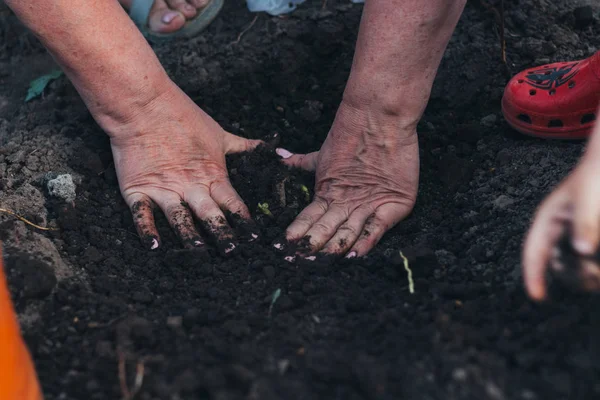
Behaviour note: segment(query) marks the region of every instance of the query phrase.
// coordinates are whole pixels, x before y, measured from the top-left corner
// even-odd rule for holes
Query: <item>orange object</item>
[[[2,248],[0,242],[0,400],[39,400],[43,399],[34,367],[29,353],[22,339],[5,278],[2,260]]]

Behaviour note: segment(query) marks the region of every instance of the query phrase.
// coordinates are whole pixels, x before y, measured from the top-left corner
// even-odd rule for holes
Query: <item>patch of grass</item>
[[[404,268],[406,271],[409,284],[409,292],[413,295],[415,290],[414,287],[414,283],[412,274],[412,270],[410,269],[408,260],[400,250],[400,256],[403,260]]]
[[[281,294],[281,289],[279,288],[273,292],[270,306],[269,308],[268,317],[271,318],[273,308],[276,302],[280,296]]]

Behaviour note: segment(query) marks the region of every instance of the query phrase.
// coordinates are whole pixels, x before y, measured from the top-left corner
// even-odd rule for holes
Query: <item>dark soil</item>
[[[499,39],[493,14],[476,1],[469,3],[444,58],[427,112],[420,126],[422,183],[415,213],[391,231],[367,259],[290,264],[271,245],[307,201],[302,185],[313,191],[310,175],[285,170],[269,152],[230,158],[231,181],[252,210],[261,229],[260,243],[245,243],[235,256],[223,259],[217,251],[182,250],[163,216],[157,218],[164,245],[158,252],[146,252],[136,235],[130,212],[120,197],[108,142],[64,76],[50,85],[42,99],[22,103],[29,81],[55,67],[39,43],[0,5],[0,202],[38,223],[61,227],[57,232],[40,233],[3,215],[0,231],[5,242],[9,282],[47,399],[120,399],[119,359],[132,388],[137,364],[146,367],[138,399],[591,399],[600,396],[600,299],[590,295],[558,294],[547,304],[535,305],[525,297],[519,267],[521,241],[536,205],[572,167],[583,150],[583,143],[550,142],[521,137],[510,130],[500,115],[500,99],[509,74],[534,65],[586,57],[600,47],[599,8],[575,11],[582,1],[506,0],[508,70],[501,64]],[[267,138],[278,132],[282,145],[295,152],[316,151],[329,130],[348,75],[362,6],[339,0],[329,0],[322,11],[322,1],[310,1],[285,18],[260,17],[236,45],[237,36],[253,19],[241,1],[229,3],[208,30],[198,38],[154,46],[172,78],[227,130],[252,138]],[[78,186],[74,208],[48,196],[42,184],[45,173],[72,173]],[[415,294],[410,294],[400,251],[408,257],[415,280]],[[257,203],[268,203],[273,218],[258,212]]]

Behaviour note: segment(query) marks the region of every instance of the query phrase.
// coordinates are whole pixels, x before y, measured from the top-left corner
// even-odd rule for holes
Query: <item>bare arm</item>
[[[89,109],[101,126],[110,134],[117,123],[130,119],[132,110],[142,109],[163,91],[170,81],[151,48],[117,1],[77,0],[36,1],[32,0],[6,0],[7,4],[27,27],[38,37],[64,70],[86,103]],[[119,99],[118,107],[115,106],[115,99]]]

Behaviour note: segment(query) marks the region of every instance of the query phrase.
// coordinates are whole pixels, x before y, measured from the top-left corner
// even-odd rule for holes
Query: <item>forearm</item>
[[[126,122],[133,110],[141,110],[159,94],[170,81],[151,48],[120,6],[116,0],[103,1],[93,0],[62,0],[46,1],[24,0],[5,0],[7,4],[30,30],[38,37],[64,70],[79,92],[94,116],[101,125],[109,125],[116,121]],[[115,99],[119,99],[119,107],[114,106]]]
[[[379,110],[387,114],[396,115],[416,125],[424,110],[430,95],[431,89],[441,58],[467,0],[370,0],[365,3],[351,74],[344,95],[344,101],[358,107],[368,107]]]

